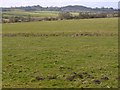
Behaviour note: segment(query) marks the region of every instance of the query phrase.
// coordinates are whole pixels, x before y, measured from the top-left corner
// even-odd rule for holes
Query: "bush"
[[[79,19],[81,19],[94,18],[106,18],[107,16],[107,14],[105,13],[91,13],[86,12],[82,13],[79,13],[79,17],[78,15]]]
[[[68,12],[62,12],[60,13],[59,14],[59,18],[62,19],[72,19],[73,18],[72,14],[71,14]]]

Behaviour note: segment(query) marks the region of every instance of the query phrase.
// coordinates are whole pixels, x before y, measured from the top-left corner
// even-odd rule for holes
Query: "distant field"
[[[118,18],[107,18],[105,19],[91,19],[73,20],[53,21],[35,22],[7,24],[3,24],[3,87],[6,88],[10,87],[23,88],[27,87],[30,88],[114,88],[118,87],[118,28],[117,24]]]
[[[3,27],[3,33],[27,33],[34,32],[32,33],[45,32],[51,32],[49,33],[56,32],[82,32],[80,31],[85,32],[104,32],[109,33],[111,32],[116,33],[117,31],[118,25],[117,27],[117,22],[118,22],[117,18],[103,18],[101,19],[88,19],[74,20],[70,20],[56,21],[52,21],[36,22],[30,22],[28,23],[24,22],[26,23],[21,22],[23,23],[18,23],[4,24]]]
[[[16,15],[17,16],[19,15],[22,16],[20,15],[24,16],[29,15],[33,17],[57,17],[59,12],[55,11],[33,11],[29,12],[23,11],[19,10],[21,11],[11,11],[3,12],[3,16],[9,16],[7,17],[15,16]]]
[[[57,11],[30,11],[28,12],[20,10],[15,10],[11,11],[3,12],[3,16],[9,17],[16,16],[25,16],[30,15],[32,17],[42,17],[40,18],[49,17],[58,17],[59,12]],[[80,14],[77,12],[69,12],[74,16],[76,16]]]

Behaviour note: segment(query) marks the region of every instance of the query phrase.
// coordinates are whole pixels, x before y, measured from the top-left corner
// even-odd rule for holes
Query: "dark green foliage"
[[[82,19],[91,18],[106,18],[107,17],[107,13],[94,13],[88,12],[90,13],[86,12],[82,13],[83,12],[79,13],[79,14],[78,18]]]
[[[73,17],[71,13],[69,12],[63,12],[59,13],[58,17],[61,19],[72,19]]]

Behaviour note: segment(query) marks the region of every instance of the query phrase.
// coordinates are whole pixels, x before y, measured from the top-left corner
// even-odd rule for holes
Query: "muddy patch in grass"
[[[46,37],[51,36],[55,37],[62,36],[68,36],[66,37],[70,36],[68,37],[74,37],[87,36],[116,36],[117,34],[118,33],[114,33],[108,32],[110,33],[100,32],[77,32],[79,33],[71,32],[67,33],[63,32],[57,32],[55,33],[4,33],[3,32],[2,37],[18,37],[16,36],[25,37]]]

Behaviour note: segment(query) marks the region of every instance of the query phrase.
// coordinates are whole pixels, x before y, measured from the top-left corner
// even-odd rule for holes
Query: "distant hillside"
[[[83,6],[74,5],[76,6],[74,6],[68,5],[70,6],[61,7],[61,10],[64,11],[77,11],[75,12],[84,11],[94,11],[92,10],[94,9]]]
[[[61,11],[69,11],[82,12],[111,12],[118,11],[112,8],[93,8],[82,6],[77,6],[79,5],[71,6],[72,5],[69,6],[61,7]]]
[[[111,8],[93,8],[82,6],[76,5],[72,6],[72,5],[61,7],[43,7],[39,5],[35,5],[37,6],[31,6],[21,7],[17,7],[5,8],[1,9],[4,11],[9,11],[14,9],[18,9],[28,11],[57,11],[70,12],[113,12],[118,10]]]

